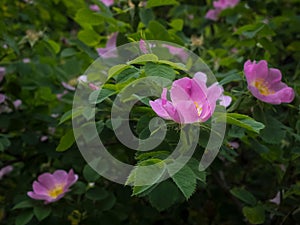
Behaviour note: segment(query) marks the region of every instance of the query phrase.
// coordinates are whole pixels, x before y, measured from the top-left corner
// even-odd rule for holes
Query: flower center
[[[258,79],[253,82],[253,86],[257,88],[262,95],[266,96],[274,93],[274,91],[270,89],[269,88],[267,84],[264,80],[260,79]]]
[[[200,104],[196,103],[198,102],[194,102],[195,105],[197,110],[198,116],[200,116],[202,112],[202,107],[198,105]]]
[[[49,190],[49,196],[53,197],[51,198],[56,198],[61,194],[64,192],[64,186],[62,185],[58,185],[56,186],[51,190]]]

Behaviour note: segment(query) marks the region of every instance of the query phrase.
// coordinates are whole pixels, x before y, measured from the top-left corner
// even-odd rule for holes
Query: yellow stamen
[[[274,91],[270,89],[269,88],[267,82],[265,82],[265,81],[261,79],[256,79],[258,80],[253,81],[252,85],[258,89],[260,93],[261,94],[265,96],[272,94],[274,94]]]
[[[62,185],[58,185],[56,186],[51,190],[49,190],[48,194],[53,198],[57,198],[58,196],[64,192],[64,186]]]
[[[197,102],[194,102],[195,105],[197,110],[198,116],[200,116],[202,112],[202,106],[201,108]]]

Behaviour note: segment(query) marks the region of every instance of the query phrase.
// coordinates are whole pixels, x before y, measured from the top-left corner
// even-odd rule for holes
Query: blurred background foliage
[[[117,0],[109,7],[97,0],[25,0],[21,1],[2,0],[0,7],[0,66],[5,68],[5,75],[0,84],[0,93],[7,97],[0,107],[0,169],[10,164],[15,169],[0,180],[0,223],[9,225],[40,224],[161,224],[292,224],[300,224],[300,146],[299,97],[300,85],[300,0],[241,0],[236,7],[223,10],[217,22],[205,19],[206,12],[212,8],[212,0],[150,0],[146,2]],[[105,47],[109,35],[118,31],[117,46],[139,40],[160,40],[172,42],[187,48],[200,56],[210,67],[225,90],[234,99],[228,111],[245,114],[264,124],[265,128],[257,133],[236,124],[228,125],[224,143],[217,158],[204,174],[191,171],[195,162],[182,172],[186,180],[170,179],[159,184],[147,191],[139,193],[126,186],[115,184],[101,177],[86,164],[75,144],[71,133],[70,111],[77,79],[98,56],[96,49]],[[271,67],[279,68],[282,72],[284,82],[293,87],[297,95],[293,103],[276,106],[267,105],[253,98],[247,90],[245,79],[242,72],[244,62],[249,59],[256,60],[266,59]],[[69,170],[71,167],[79,176],[79,180],[64,199],[49,205],[29,199],[26,194],[31,188],[32,183],[40,173],[62,169]],[[113,134],[106,114],[101,117],[103,121],[100,135],[105,140],[110,140]],[[199,142],[199,150],[194,157],[195,161],[200,158],[205,140],[205,135]],[[150,113],[141,119],[139,127],[143,127],[155,115]],[[95,12],[88,7],[95,3],[100,9]],[[121,158],[132,157],[121,150]],[[179,189],[186,184],[191,190]],[[22,100],[20,105],[14,104],[16,100]],[[148,158],[161,157],[154,154]],[[134,116],[140,119],[141,113]]]

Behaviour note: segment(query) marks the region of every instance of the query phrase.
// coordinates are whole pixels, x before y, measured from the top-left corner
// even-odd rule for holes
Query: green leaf
[[[110,193],[103,188],[101,187],[95,187],[87,191],[86,196],[86,198],[94,201],[102,200],[108,197],[109,194]]]
[[[92,168],[88,165],[85,165],[85,166],[83,170],[83,175],[85,179],[89,182],[93,182],[97,181],[100,177],[100,175]]]
[[[30,222],[30,221],[32,218],[34,214],[33,214],[32,210],[26,210],[28,211],[24,211],[17,215],[15,223],[15,225],[25,225]]]
[[[184,21],[181,19],[173,19],[170,24],[171,27],[177,31],[181,31],[183,29]]]
[[[149,0],[147,3],[147,8],[157,7],[159,6],[174,5],[178,5],[179,3],[175,0]]]
[[[149,200],[152,206],[156,208],[157,210],[162,211],[170,207],[175,203],[179,196],[179,193],[177,188],[174,183],[173,183],[169,181],[165,181],[161,183],[149,194]]]
[[[51,46],[53,50],[56,54],[60,52],[60,45],[56,42],[52,40],[49,40],[47,41],[50,46]]]
[[[71,119],[72,119],[72,115],[74,119],[75,118],[78,116],[82,115],[83,109],[84,108],[78,108],[76,109],[70,110],[65,113],[64,113],[60,119],[59,125],[60,124],[61,124]]]
[[[72,146],[75,141],[74,134],[73,135],[73,131],[72,129],[68,131],[67,131],[65,135],[60,139],[60,142],[56,149],[56,151],[57,151],[61,152],[66,150]]]
[[[260,205],[253,207],[244,207],[243,210],[242,209],[244,215],[250,223],[255,224],[263,224],[265,220],[265,212],[264,208]]]
[[[145,64],[147,62],[156,62],[158,61],[158,57],[156,55],[152,54],[145,54],[143,55],[142,55],[128,62],[128,64]]]
[[[264,124],[261,123],[256,121],[252,118],[246,115],[235,113],[227,113],[226,116],[226,122],[229,124],[235,125],[239,127],[245,128],[246,130],[254,132],[258,134],[262,128],[263,129],[265,127]],[[223,114],[216,118],[216,119],[221,121],[225,121],[224,115]]]
[[[41,221],[50,215],[51,211],[52,211],[50,207],[44,206],[37,206],[35,207],[34,208],[34,213],[36,217],[39,221]]]
[[[158,60],[158,63],[163,64],[169,65],[170,66],[174,69],[177,70],[186,71],[188,70],[184,64],[171,62],[172,61],[162,60]]]
[[[70,57],[71,56],[78,54],[78,52],[73,48],[67,48],[63,50],[62,51],[60,55],[62,58]]]
[[[238,28],[236,32],[233,33],[236,34],[241,34],[247,38],[249,38],[250,39],[255,37],[258,32],[262,30],[265,26],[265,24],[257,23],[259,24],[250,24],[243,26],[239,28]]]
[[[232,189],[231,188],[230,193],[242,201],[252,206],[256,205],[257,201],[255,197],[249,192],[247,191],[243,188],[238,188],[236,187]]]
[[[265,125],[265,127],[261,132],[261,137],[266,143],[275,144],[279,144],[284,138],[286,133],[281,122],[276,119],[268,114],[264,114],[264,119],[262,120]]]
[[[96,104],[100,103],[109,97],[117,93],[115,92],[117,91],[115,91],[108,89],[100,89],[95,91],[94,91],[90,94],[89,99],[90,104]]]
[[[92,29],[89,29],[87,28],[78,32],[78,39],[85,43],[86,45],[90,46],[94,46],[98,44],[101,38],[101,36],[96,32]]]
[[[103,23],[103,21],[102,16],[101,16],[97,13],[95,13],[90,10],[86,8],[83,8],[77,11],[75,18],[75,21],[82,25],[98,25]]]
[[[146,76],[156,76],[165,78],[170,80],[174,80],[176,75],[174,69],[166,65],[154,64],[156,63],[148,62],[150,63],[146,63],[145,68],[144,66]]]
[[[117,65],[116,65],[110,68],[108,72],[108,76],[107,80],[108,80],[114,76],[117,75],[123,71],[128,68],[130,68],[132,67],[126,64],[119,64]]]
[[[189,166],[186,165],[181,169],[173,176],[172,177],[173,181],[175,182],[177,186],[181,191],[187,200],[189,199],[194,192],[196,188],[196,182],[197,184],[196,177],[196,176],[193,171]]]
[[[26,200],[22,201],[17,204],[12,208],[13,210],[17,209],[28,208],[33,207],[33,202],[30,200]]]

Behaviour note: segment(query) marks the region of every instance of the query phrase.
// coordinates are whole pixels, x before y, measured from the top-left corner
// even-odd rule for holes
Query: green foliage
[[[144,224],[226,224],[237,225],[245,223],[254,224],[299,224],[300,218],[299,207],[300,185],[299,181],[300,153],[299,78],[300,74],[299,1],[276,0],[258,1],[243,0],[235,7],[226,9],[221,12],[217,21],[208,20],[204,17],[208,10],[213,8],[213,1],[195,0],[165,0],[133,1],[115,0],[113,6],[107,6],[100,0],[24,0],[20,1],[2,0],[0,7],[0,67],[5,67],[5,75],[0,78],[0,94],[5,94],[5,100],[0,105],[0,169],[13,165],[12,172],[0,176],[0,225],[79,224]],[[97,70],[88,81],[98,87],[98,91],[90,88],[84,106],[72,109],[77,80],[98,57],[97,48],[104,48],[109,40],[109,36],[118,31],[117,46],[140,40],[160,40],[174,43],[189,50],[200,57],[212,71],[226,94],[233,98],[226,115],[216,113],[212,120],[227,122],[226,134],[219,153],[211,166],[204,171],[199,171],[199,165],[211,131],[210,120],[200,124],[200,136],[193,157],[174,175],[168,163],[175,159],[170,157],[178,143],[183,126],[166,120],[166,135],[163,141],[151,151],[134,151],[121,143],[114,134],[111,119],[111,107],[118,93],[141,80],[150,77],[161,77],[170,80],[162,85],[169,89],[172,81],[187,76],[190,69],[197,65],[190,59],[183,63],[168,61],[173,57],[179,59],[178,55],[173,55],[167,50],[158,53],[168,56],[168,60],[159,58],[154,49],[147,48],[148,53],[137,57],[128,55],[128,61],[113,66],[107,70],[106,79],[103,83],[92,83],[100,77]],[[267,60],[270,67],[280,69],[283,81],[295,90],[295,99],[291,104],[271,105],[255,99],[248,90],[242,64],[248,60]],[[92,143],[99,137],[109,153],[119,160],[135,166],[127,178],[127,185],[119,185],[103,178],[85,162],[75,142],[79,138],[81,142]],[[43,173],[62,169],[67,171],[72,168],[79,178],[62,199],[48,204],[28,197],[27,192],[32,190],[32,183]],[[152,119],[156,116],[148,101],[158,99],[162,87],[152,82],[151,96],[123,95],[121,101],[139,100],[131,110],[129,117],[130,128],[135,136],[144,140],[154,137],[158,129],[151,130]],[[72,122],[75,118],[85,125],[78,137],[74,137]],[[96,158],[92,166],[105,172],[110,170],[105,160]],[[182,137],[187,145],[195,138],[193,131]],[[154,170],[147,173],[140,167],[154,165]],[[100,11],[91,11],[90,4],[98,5]],[[136,184],[137,179],[148,181],[149,185]],[[169,179],[156,183],[169,174],[173,174]],[[91,129],[95,124],[98,134]],[[15,104],[17,99],[22,101],[20,105]],[[180,154],[187,150],[182,147]]]

